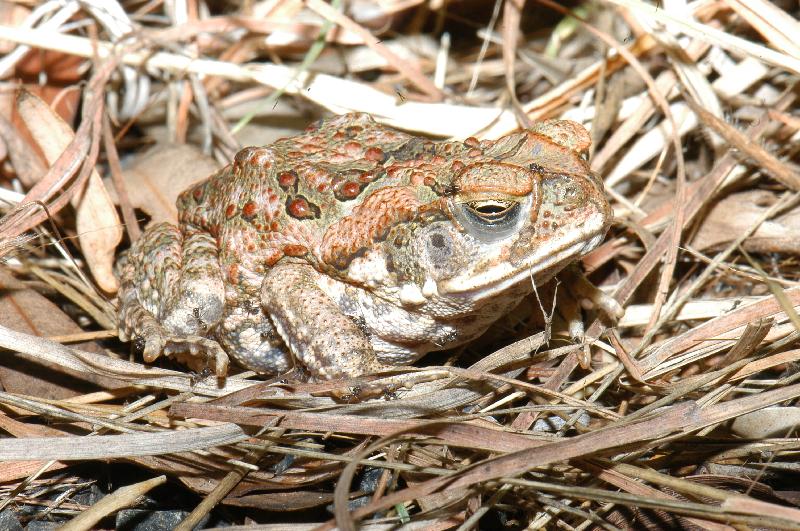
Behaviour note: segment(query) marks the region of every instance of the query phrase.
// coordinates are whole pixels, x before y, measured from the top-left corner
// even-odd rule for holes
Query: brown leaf
[[[700,222],[698,230],[692,241],[692,245],[699,250],[720,249],[748,230],[778,199],[777,194],[764,190],[749,190],[744,192],[732,194],[717,202],[705,218]],[[778,252],[800,254],[800,208],[796,207],[777,217],[762,223],[753,235],[744,242],[745,249],[750,252],[767,253]]]
[[[19,126],[18,113],[13,112],[14,103],[13,95],[0,95],[0,134],[15,174],[27,189],[33,187],[41,176],[45,174],[46,170],[42,156],[34,149],[27,129]],[[17,119],[6,120],[4,116],[12,116]]]
[[[84,187],[97,159],[99,148],[100,127],[106,83],[117,63],[112,59],[101,64],[92,75],[83,105],[84,118],[71,141],[56,160],[28,191],[20,204],[0,219],[0,238],[15,238],[58,212]],[[19,97],[27,97],[28,93],[22,91]],[[48,209],[42,208],[41,202],[46,205]]]
[[[31,437],[64,436],[68,434],[55,429],[37,424],[21,422],[0,413],[0,428],[15,437]],[[0,483],[4,483],[24,478],[37,472],[47,461],[15,461],[13,462],[5,462],[0,469]],[[68,466],[66,463],[56,462],[50,465],[48,469],[50,471],[61,469]]]
[[[435,423],[431,424],[426,421],[412,420],[356,418],[348,415],[325,415],[314,413],[279,411],[262,408],[219,406],[208,404],[196,404],[181,403],[171,406],[170,415],[228,421],[244,425],[259,426],[267,425],[277,418],[279,427],[319,431],[337,431],[384,436],[403,430],[410,433],[433,435],[451,445],[510,452],[543,444],[538,441],[533,441],[524,435],[505,432],[474,423],[446,424]]]
[[[218,168],[218,164],[195,146],[189,145],[168,144],[157,147],[137,156],[131,166],[123,172],[128,194],[133,206],[142,210],[151,217],[150,224],[164,221],[177,222],[177,212],[175,202],[179,194],[191,185],[206,178]],[[114,186],[108,182],[109,188]]]
[[[242,507],[250,507],[265,510],[282,512],[291,511],[295,511],[319,506],[329,504],[333,501],[333,495],[329,493],[299,490],[291,492],[272,492],[265,494],[259,494],[225,498],[222,502],[228,505]]]
[[[121,224],[115,208],[97,172],[93,169],[82,194],[78,194],[70,200],[77,212],[76,227],[82,251],[96,282],[104,291],[113,292],[118,288],[118,283],[113,273],[113,266],[116,248],[122,238]],[[23,93],[18,99],[18,111],[25,121],[27,127],[43,152],[49,164],[53,164],[67,147],[74,136],[72,128],[65,122],[42,100],[30,93]]]
[[[18,27],[25,19],[29,15],[31,11],[29,7],[16,3],[8,2],[0,3],[0,24],[5,26]],[[11,52],[17,45],[13,42],[5,40],[0,40],[0,55],[5,55]]]
[[[82,66],[85,60],[81,57],[53,51],[31,50],[17,65],[15,77],[23,82],[26,89],[40,98],[55,110],[56,114],[67,123],[73,123],[77,115],[80,103],[81,91],[78,84],[83,77]],[[42,76],[47,80],[46,84],[41,84]]]
[[[754,439],[763,439],[773,437],[786,437],[795,432],[800,421],[800,408],[775,406],[766,408],[743,415],[734,419],[731,428],[734,433],[742,437]]]
[[[104,388],[112,388],[119,387],[120,383],[86,372],[82,373],[70,371],[60,366],[43,361],[37,363],[25,360],[21,357],[7,353],[0,358],[0,385],[8,392],[25,394],[48,399],[63,399],[89,390],[93,387],[85,385],[87,381]],[[4,269],[0,269],[0,324],[17,331],[44,337],[69,335],[84,332],[81,328],[76,324],[54,304],[34,290],[27,288]],[[72,345],[88,352],[102,353],[102,349],[91,341]]]

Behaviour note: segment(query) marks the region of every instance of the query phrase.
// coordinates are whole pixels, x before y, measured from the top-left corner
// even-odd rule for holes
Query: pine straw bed
[[[490,3],[396,2],[351,4],[344,12],[319,0],[300,2],[121,2],[7,3],[0,7],[3,85],[0,250],[0,345],[2,353],[0,504],[20,519],[70,520],[71,529],[113,526],[113,515],[124,507],[144,506],[192,511],[179,529],[189,529],[214,508],[218,522],[271,524],[267,528],[333,527],[494,528],[798,528],[798,364],[797,260],[800,238],[797,84],[800,67],[796,2],[708,0],[654,7],[635,0],[605,0],[576,7],[577,20],[550,1]],[[475,345],[422,360],[414,371],[356,381],[318,383],[262,378],[236,370],[222,383],[165,361],[147,367],[115,339],[112,263],[119,241],[138,238],[141,219],[169,217],[169,199],[199,173],[200,149],[224,164],[241,144],[262,144],[298,129],[324,112],[368,111],[387,124],[436,137],[497,137],[531,120],[564,116],[590,125],[594,142],[591,166],[604,177],[617,219],[605,243],[582,261],[592,280],[627,308],[620,322],[610,324],[588,311],[584,344],[574,344],[548,303],[559,288],[547,287],[503,319]],[[105,482],[121,487],[90,507],[72,497],[108,462],[134,464]],[[175,505],[162,486],[167,481],[199,495],[198,501]],[[141,155],[152,145],[168,154],[155,159]],[[371,399],[358,392],[367,385],[384,391]]]

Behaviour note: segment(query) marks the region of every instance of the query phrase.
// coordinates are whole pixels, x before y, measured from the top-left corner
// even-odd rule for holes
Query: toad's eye
[[[470,202],[465,204],[466,211],[476,222],[491,226],[501,225],[516,220],[519,212],[519,203],[513,201],[491,200],[481,200]]]
[[[524,209],[523,206],[529,204],[527,200],[522,202],[510,200],[496,199],[480,199],[456,204],[454,210],[455,215],[462,227],[471,235],[483,241],[491,242],[506,238],[518,230]]]

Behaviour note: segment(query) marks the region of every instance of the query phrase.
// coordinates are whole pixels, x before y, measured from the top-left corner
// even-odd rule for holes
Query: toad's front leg
[[[144,360],[149,363],[162,354],[176,356],[196,370],[211,363],[217,376],[225,376],[229,358],[216,341],[203,337],[221,318],[224,306],[224,288],[215,241],[209,234],[192,228],[182,229],[167,223],[162,223],[149,228],[121,260],[117,267],[120,280],[118,327],[122,341],[132,339],[143,342]]]
[[[319,274],[311,265],[295,263],[281,263],[269,270],[262,283],[262,304],[270,316],[278,332],[295,358],[301,362],[314,377],[324,379],[356,376],[380,371],[387,368],[378,362],[376,354],[367,335],[350,316],[344,314],[337,304],[320,288],[318,281]]]

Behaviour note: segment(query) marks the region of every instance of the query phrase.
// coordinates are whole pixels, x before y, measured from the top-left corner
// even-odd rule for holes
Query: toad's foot
[[[229,365],[229,357],[216,341],[198,336],[190,336],[182,338],[173,337],[167,339],[162,352],[168,356],[172,356],[180,362],[186,365],[196,372],[200,372],[210,367],[216,376],[221,378],[226,376]]]
[[[595,309],[602,313],[609,321],[616,322],[623,316],[624,310],[616,299],[602,291],[588,280],[578,268],[574,266],[566,267],[559,275],[559,279],[564,283],[569,294],[568,298],[560,302],[559,311],[565,318],[569,325],[569,332],[572,339],[583,340],[584,336],[584,327],[578,308],[578,304],[585,309],[590,310]]]
[[[181,337],[169,332],[148,312],[139,304],[135,302],[130,302],[121,308],[118,329],[120,339],[124,341],[133,340],[137,346],[143,351],[144,362],[151,363],[162,355],[172,357],[199,373],[207,368],[212,368],[216,376],[222,377],[227,374],[229,362],[228,356],[216,341],[204,337],[193,335]]]
[[[215,241],[210,235],[187,227],[181,230],[164,222],[148,229],[117,264],[120,280],[118,325],[120,338],[124,341],[134,339],[143,349],[145,362],[151,362],[162,354],[185,360],[192,369],[211,367],[218,376],[224,376],[228,366],[228,356],[217,342],[203,337],[214,329],[222,314],[224,305],[224,289]]]

